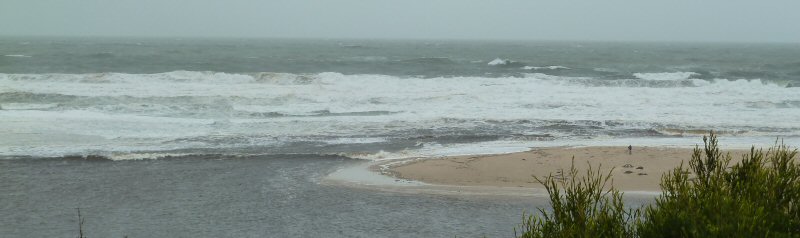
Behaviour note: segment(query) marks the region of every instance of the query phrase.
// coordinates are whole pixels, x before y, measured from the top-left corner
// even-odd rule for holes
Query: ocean
[[[80,207],[92,236],[169,237],[270,237],[301,236],[352,237],[511,236],[524,211],[532,212],[548,203],[543,200],[498,200],[445,196],[396,194],[319,184],[322,177],[338,169],[367,161],[414,157],[515,152],[545,146],[627,145],[694,146],[709,129],[718,132],[723,147],[769,146],[779,138],[791,146],[800,144],[800,44],[571,42],[392,40],[77,38],[35,38],[0,37],[0,212],[0,233],[16,237],[46,237],[76,235],[75,207]]]

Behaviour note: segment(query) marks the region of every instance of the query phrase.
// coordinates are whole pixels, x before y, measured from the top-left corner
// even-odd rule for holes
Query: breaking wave
[[[349,75],[338,73],[297,74],[264,72],[252,73],[230,73],[199,71],[177,71],[153,74],[98,73],[94,74],[0,74],[0,129],[6,136],[0,137],[0,156],[118,155],[149,153],[203,154],[221,151],[263,153],[267,152],[294,153],[313,151],[321,153],[374,152],[391,147],[419,149],[431,144],[447,145],[495,141],[524,142],[571,141],[588,138],[663,137],[694,135],[696,130],[712,129],[729,132],[735,136],[799,136],[800,126],[795,122],[800,115],[800,94],[797,89],[758,80],[695,79],[692,72],[635,74],[632,78],[607,79],[530,74],[513,77],[443,77],[429,78],[380,75]]]
[[[520,62],[515,61],[507,59],[506,59],[497,58],[487,63],[487,65],[491,66],[506,67],[523,67],[524,65]]]
[[[554,65],[550,66],[524,66],[523,69],[530,70],[567,70],[571,69],[569,67]]]
[[[639,79],[648,80],[664,81],[665,80],[685,80],[689,79],[693,76],[699,75],[698,73],[692,72],[663,72],[661,73],[634,73],[633,76]]]

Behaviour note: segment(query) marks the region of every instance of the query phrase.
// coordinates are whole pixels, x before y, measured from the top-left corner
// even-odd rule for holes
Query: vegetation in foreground
[[[525,216],[519,231],[519,237],[800,237],[800,164],[795,159],[797,151],[779,143],[766,151],[753,149],[738,163],[731,165],[731,156],[720,152],[714,132],[703,138],[704,148],[696,147],[687,169],[682,165],[663,175],[661,185],[662,193],[653,204],[637,209],[626,210],[620,192],[608,185],[611,173],[604,175],[590,169],[583,178],[577,179],[577,170],[572,168],[567,179],[552,176],[537,179],[548,191],[552,206],[552,211],[541,209],[539,216]]]

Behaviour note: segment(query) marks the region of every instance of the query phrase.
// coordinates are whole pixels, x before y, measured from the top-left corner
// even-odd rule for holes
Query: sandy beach
[[[599,166],[605,175],[612,170],[613,187],[623,191],[660,191],[659,185],[662,174],[680,165],[683,160],[686,168],[691,157],[692,148],[646,147],[634,147],[629,154],[627,146],[621,147],[581,147],[575,148],[561,147],[537,148],[529,151],[509,154],[449,157],[415,160],[389,167],[386,172],[398,178],[419,181],[432,184],[468,186],[511,187],[539,188],[543,187],[532,176],[542,177],[549,175],[560,177],[566,177],[574,155],[574,163],[581,176],[591,166],[596,170]],[[730,150],[722,153],[731,152],[733,162],[739,161],[746,150]]]

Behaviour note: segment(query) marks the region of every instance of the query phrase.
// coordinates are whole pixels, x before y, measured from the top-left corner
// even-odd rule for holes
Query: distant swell
[[[336,83],[340,80],[348,81],[354,79],[360,80],[372,78],[375,83],[386,81],[412,81],[418,79],[384,75],[345,75],[337,73],[299,74],[265,72],[249,73],[230,73],[199,71],[176,71],[167,73],[145,74],[104,73],[88,74],[0,74],[0,82],[4,81],[17,84],[30,83],[60,83],[98,87],[102,87],[102,84],[164,84],[187,85],[194,84],[199,86],[260,84],[292,85],[327,84]],[[588,77],[577,77],[557,76],[539,73],[528,74],[524,78],[582,83],[587,86],[648,87],[686,87],[697,86],[696,82],[717,80],[713,78],[701,80],[694,77],[701,75],[693,72],[673,72],[669,73],[634,73],[631,78],[603,79]],[[454,79],[489,81],[501,81],[505,78],[520,78],[516,77],[438,77],[431,80],[455,78]],[[556,70],[569,68],[561,66],[545,66],[541,67],[525,66],[526,69],[537,70]],[[417,61],[446,62],[450,59],[430,58],[422,58]],[[0,87],[0,93],[6,97],[10,94],[17,93],[17,97],[24,97],[26,92],[3,92]],[[510,61],[497,59],[494,65],[503,66],[515,63]],[[99,86],[90,86],[97,83]]]
[[[411,59],[401,60],[401,62],[408,63],[422,64],[434,66],[437,65],[443,65],[454,64],[455,62],[450,59],[446,57],[420,57],[422,58],[417,58]]]
[[[32,56],[17,54],[10,54],[8,55],[3,55],[6,57],[23,58],[31,58]]]
[[[0,80],[5,79],[11,81],[38,82],[90,83],[153,83],[160,82],[193,83],[225,84],[236,83],[259,83],[282,84],[307,84],[315,80],[316,75],[310,75],[279,73],[265,72],[238,74],[218,72],[200,71],[175,71],[166,73],[146,74],[105,73],[83,74],[0,74]]]

